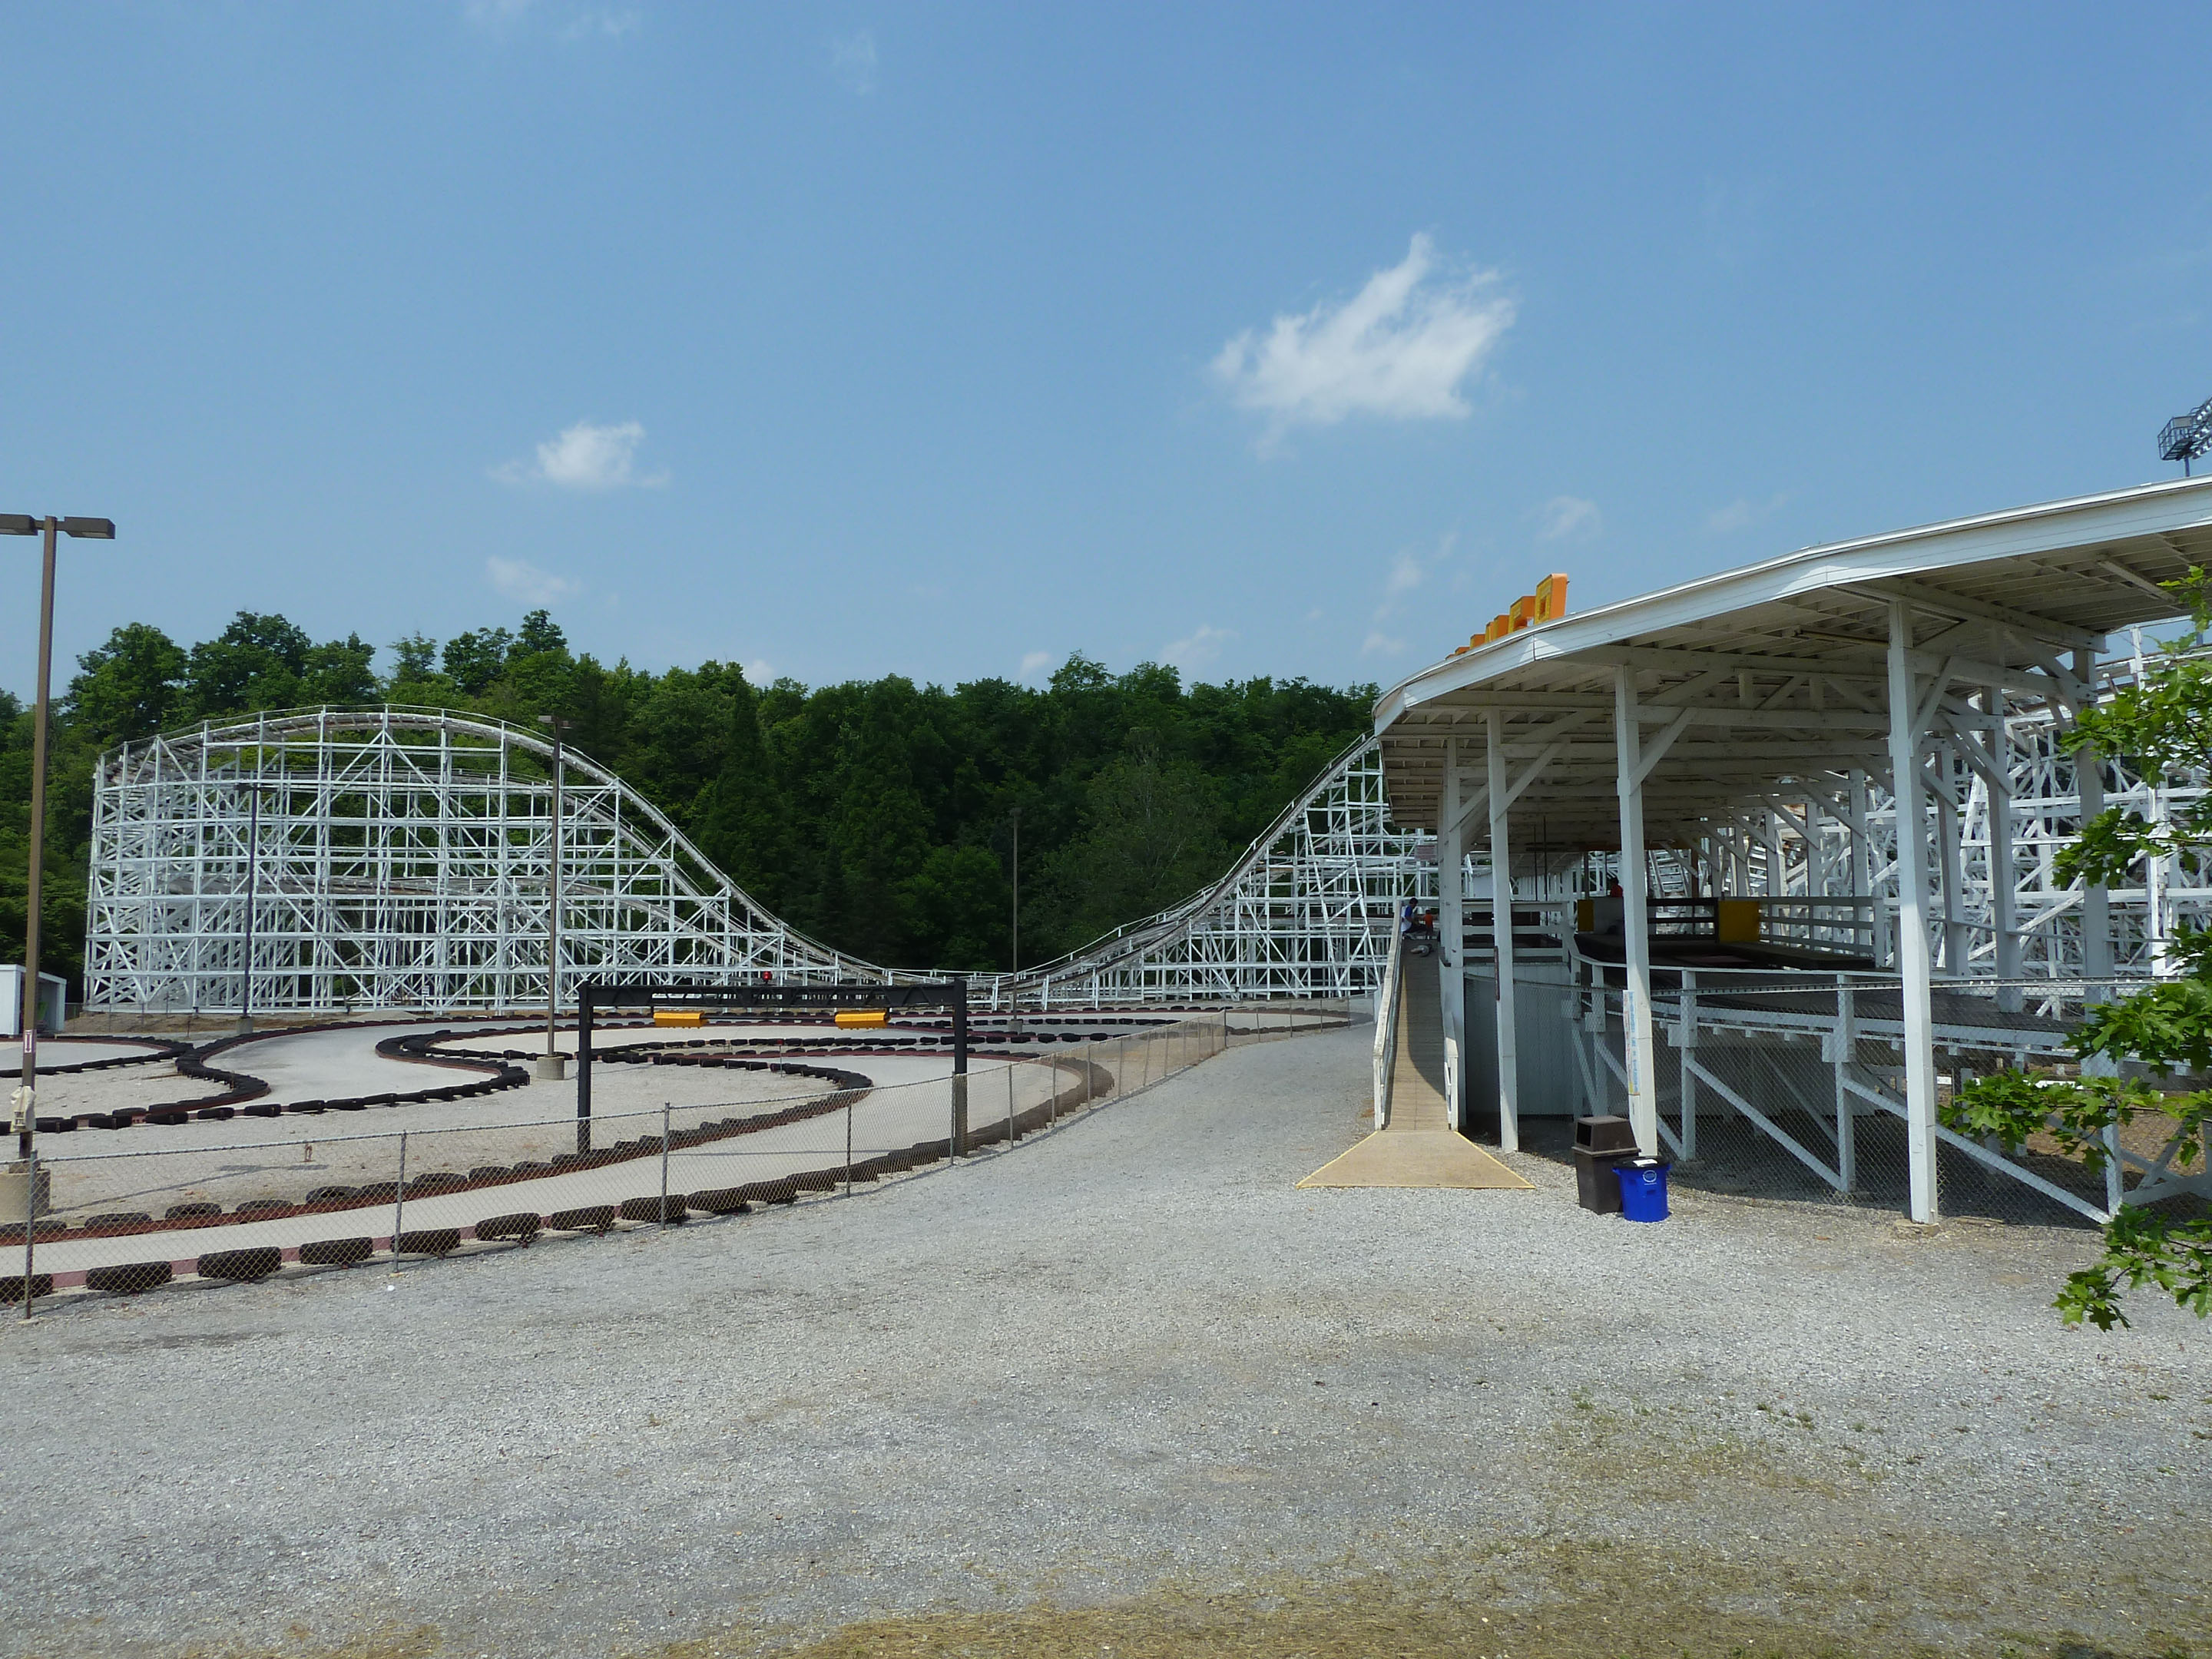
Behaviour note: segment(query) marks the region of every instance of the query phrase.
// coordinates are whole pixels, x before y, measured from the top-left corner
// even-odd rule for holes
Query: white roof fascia
[[[1857,541],[1810,548],[1522,630],[1452,657],[1409,677],[1382,694],[1373,714],[1378,737],[1413,707],[1483,681],[1632,639],[1638,635],[1676,629],[1802,593],[1888,577],[1907,577],[2014,556],[2036,556],[2212,524],[2212,477],[2166,482],[1884,534]]]

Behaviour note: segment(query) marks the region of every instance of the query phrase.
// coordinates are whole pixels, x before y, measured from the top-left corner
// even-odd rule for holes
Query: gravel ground
[[[2047,1305],[2060,1275],[2091,1253],[2087,1232],[1899,1224],[1886,1217],[1691,1194],[1656,1228],[1583,1215],[1565,1169],[1522,1158],[1535,1192],[1296,1191],[1293,1183],[1362,1133],[1370,1031],[1356,1029],[1246,1047],[1018,1148],[839,1200],[672,1234],[634,1233],[417,1267],[75,1307],[0,1331],[0,1388],[8,1400],[6,1654],[738,1654],[809,1640],[880,1615],[1075,1607],[1395,1584],[1413,1596],[1486,1597],[1480,1617],[1567,1619],[1579,1583],[1645,1602],[1602,1652],[1677,1652],[1723,1617],[1835,1636],[1853,1653],[1942,1651],[2053,1653],[2052,1632],[2083,1632],[2076,1659],[2177,1652],[2212,1639],[2196,1552],[2212,1501],[2212,1331],[2146,1298],[2131,1332],[2063,1332]]]

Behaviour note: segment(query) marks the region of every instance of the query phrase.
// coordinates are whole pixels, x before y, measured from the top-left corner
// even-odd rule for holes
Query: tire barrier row
[[[118,1264],[35,1276],[29,1289],[35,1298],[74,1288],[109,1296],[135,1296],[186,1279],[252,1284],[276,1276],[289,1265],[305,1268],[351,1267],[374,1261],[447,1256],[470,1245],[528,1248],[546,1233],[604,1235],[626,1226],[687,1224],[691,1217],[725,1218],[866,1185],[945,1161],[951,1155],[949,1139],[933,1139],[856,1161],[708,1190],[651,1195],[547,1212],[520,1211],[483,1218],[471,1224],[411,1230],[392,1236],[339,1236],[292,1246],[264,1245],[216,1249],[191,1258]],[[227,1216],[214,1204],[173,1206],[169,1225],[204,1225],[392,1204],[399,1188],[390,1182],[376,1188],[332,1189],[301,1206],[269,1199],[243,1202]],[[970,1148],[997,1144],[1043,1129],[1068,1112],[1113,1091],[1114,1075],[1095,1062],[1085,1061],[1076,1080],[1041,1103],[970,1131]],[[860,1086],[778,1112],[700,1126],[669,1137],[670,1146],[693,1145],[842,1110],[868,1090],[868,1079],[843,1072],[834,1075]],[[407,1196],[434,1196],[505,1181],[558,1172],[551,1164],[472,1171],[469,1179],[440,1171],[406,1182]],[[566,1169],[660,1153],[660,1138],[647,1137],[597,1153],[554,1160]],[[21,1274],[0,1278],[0,1304],[20,1304],[26,1287]],[[93,1218],[112,1224],[140,1219],[118,1216]],[[818,1074],[820,1068],[779,1067]]]
[[[242,1200],[227,1212],[219,1203],[191,1202],[171,1206],[157,1218],[150,1212],[125,1212],[95,1215],[74,1226],[58,1219],[40,1220],[31,1231],[35,1242],[128,1236],[374,1207],[392,1204],[402,1194],[397,1182],[353,1187],[332,1185],[311,1188],[301,1202],[265,1197]],[[675,1132],[667,1139],[670,1150],[683,1150],[748,1133],[759,1133],[845,1109],[872,1090],[873,1079],[850,1071],[788,1062],[753,1062],[750,1068],[829,1082],[833,1091],[772,1112],[709,1121]],[[477,1166],[465,1176],[453,1171],[430,1171],[406,1181],[405,1198],[434,1197],[598,1168],[661,1154],[662,1138],[650,1134],[586,1152],[559,1152],[548,1161]],[[0,1245],[21,1243],[26,1225],[16,1221],[0,1224]],[[310,1109],[348,1109],[346,1103],[306,1103]],[[438,1091],[442,1098],[468,1091]]]
[[[37,1066],[34,1074],[40,1077],[67,1075],[123,1068],[167,1060],[191,1052],[192,1043],[172,1039],[131,1036],[117,1038],[91,1039],[52,1038],[51,1042],[90,1041],[120,1042],[146,1045],[144,1053],[115,1055],[101,1059]]]

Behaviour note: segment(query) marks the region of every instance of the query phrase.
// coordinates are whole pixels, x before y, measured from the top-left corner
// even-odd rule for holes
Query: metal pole
[[[396,1261],[400,1252],[400,1241],[404,1228],[404,1208],[407,1161],[407,1132],[403,1131],[399,1138],[398,1183],[395,1191],[395,1217],[391,1254]]]
[[[553,740],[553,773],[549,918],[548,994],[546,1052],[550,1065],[557,1053],[556,1040],[561,939],[563,787],[562,744],[556,727]]]
[[[1494,1023],[1500,1151],[1519,1150],[1516,972],[1510,871],[1510,803],[1507,799],[1510,785],[1504,742],[1503,710],[1488,710],[1486,752],[1495,980]]]
[[[1628,1114],[1640,1154],[1649,1158],[1659,1155],[1657,1094],[1650,1003],[1649,918],[1644,836],[1643,769],[1634,669],[1624,664],[1615,670],[1615,737],[1618,794],[1622,845],[1619,876],[1623,889],[1625,961],[1623,1016],[1625,1068],[1627,1073]],[[1775,891],[1774,870],[1770,866],[1769,892]]]
[[[664,1119],[660,1162],[660,1187],[658,1219],[660,1225],[667,1225],[669,1164],[671,1137],[670,1116],[671,1103],[664,1101]]]
[[[1917,715],[1921,685],[1911,663],[1912,629],[1907,602],[1893,599],[1888,608],[1887,690],[1899,905],[1896,952],[1903,1006],[1910,1218],[1916,1222],[1933,1222],[1937,1211],[1935,1065],[1933,1049],[1925,827]]]
[[[28,1166],[33,1156],[36,1127],[35,1103],[36,1043],[40,982],[40,944],[53,603],[58,520],[51,514],[44,520],[40,618],[29,830],[21,1052],[21,1120],[18,1127],[18,1158]],[[27,1317],[30,1301],[29,1231],[27,1227],[25,1298]],[[35,1184],[30,1205],[35,1210]]]
[[[1012,925],[1010,971],[1018,973],[1019,861],[1019,832],[1020,808],[1017,806],[1012,810]]]
[[[1010,1146],[1017,1138],[1015,1115],[1015,1102],[1012,1070],[1010,1064],[1006,1070],[1007,1082],[1007,1137]]]
[[[23,1297],[23,1319],[27,1322],[31,1318],[35,1282],[35,1224],[37,1218],[37,1158],[34,1146],[26,1152],[24,1159],[27,1184],[25,1215]]]
[[[845,1181],[846,1193],[848,1197],[852,1194],[854,1183],[852,1171],[854,1140],[854,1103],[848,1091],[848,1096],[846,1111],[846,1151]]]
[[[579,1071],[577,1082],[576,1127],[576,1151],[581,1154],[592,1151],[592,1096],[593,1014],[593,984],[588,981],[579,988]]]
[[[952,1032],[954,1055],[949,1145],[950,1155],[956,1158],[965,1155],[968,1149],[968,1109],[969,1031],[967,985],[964,979],[953,981],[955,991],[952,1012]]]
[[[258,825],[259,791],[257,786],[252,789],[249,814],[249,832],[246,851],[248,878],[244,930],[244,967],[241,987],[240,1033],[252,1032],[252,975],[255,935],[255,916],[258,907]]]

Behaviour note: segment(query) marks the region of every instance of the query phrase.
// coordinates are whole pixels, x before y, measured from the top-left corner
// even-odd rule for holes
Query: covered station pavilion
[[[2009,787],[2002,747],[2007,718],[2040,704],[2061,726],[2094,696],[2098,661],[2115,632],[2174,617],[2185,608],[2166,586],[2212,562],[2212,479],[2166,482],[1806,550],[1466,647],[1389,690],[1374,716],[1395,819],[1438,836],[1440,932],[1451,966],[1440,975],[1447,1103],[1455,1127],[1487,1115],[1492,1076],[1501,1146],[1518,1149],[1525,1116],[1618,1109],[1621,1099],[1643,1153],[1694,1152],[1700,1094],[1747,1118],[1840,1192],[1851,1186],[1855,1123],[1903,1121],[1906,1209],[1919,1222],[1936,1217],[1938,1144],[1997,1159],[1939,1125],[1937,1050],[2062,1054],[2067,1007],[2045,994],[2023,1013],[2009,810],[1991,809],[1987,853],[1996,948],[1978,969],[1959,945],[1956,778],[1978,773],[1994,799]],[[1742,991],[1724,1023],[1750,1035],[1762,1017],[1834,1066],[1833,1119],[1796,1133],[1696,1054],[1711,986]],[[1539,838],[1547,857],[1618,872],[1618,907],[1596,898],[1534,935],[1510,878],[1490,880],[1486,917],[1474,871],[1514,872]],[[2080,970],[2070,1008],[2110,993],[2112,922],[2104,893],[2090,889],[2074,905]],[[2106,769],[2085,751],[2072,759],[2081,820],[2101,809]],[[1553,1052],[1583,1046],[1579,1091],[1528,1085],[1533,1073],[1563,1078]],[[1557,1036],[1516,1009],[1516,983],[1544,983]],[[1466,971],[1490,957],[1495,1009],[1468,1010]],[[1570,959],[1572,995],[1524,959],[1547,952]],[[1654,1020],[1680,1054],[1680,1084],[1663,1076]],[[1784,836],[1796,836],[1803,895],[1790,905]],[[2117,1162],[2104,1202],[2066,1200],[2094,1217],[2122,1202]],[[1654,898],[1651,869],[1686,878],[1686,892]],[[1662,1121],[1662,1086],[1676,1089],[1677,1122]],[[1887,1063],[1853,1069],[1870,1040]]]

